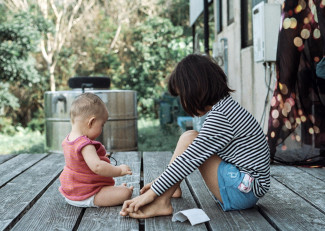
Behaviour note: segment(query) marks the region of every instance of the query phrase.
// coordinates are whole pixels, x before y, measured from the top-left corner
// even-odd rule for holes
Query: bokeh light
[[[321,35],[320,31],[317,27],[316,30],[315,28],[313,32],[313,36],[315,39],[319,39]]]
[[[278,119],[274,119],[272,122],[272,124],[274,128],[278,128],[280,124],[279,120]]]
[[[288,112],[292,111],[291,110],[291,106],[289,102],[285,102],[287,103],[284,103],[284,110],[286,110]]]
[[[281,84],[279,85],[281,93],[284,95],[288,94],[288,89],[286,85],[284,84],[279,83]]]
[[[296,105],[295,104],[295,102],[293,98],[289,98],[285,101],[287,102],[292,106]]]
[[[306,120],[307,120],[305,116],[301,116],[301,120],[302,122],[306,122]]]
[[[295,12],[296,14],[300,13],[302,9],[301,5],[297,5],[296,9],[295,7]]]
[[[303,44],[303,40],[299,37],[295,37],[293,43],[294,41],[294,45],[297,47],[301,47]]]
[[[301,119],[297,117],[296,119],[296,123],[299,124],[301,124]]]
[[[279,116],[279,111],[276,109],[272,110],[272,111],[271,115],[272,113],[272,118],[275,119],[277,119]]]
[[[319,127],[315,126],[312,128],[314,128],[314,132],[317,134],[321,132],[320,131]]]
[[[283,28],[286,29],[290,28],[291,22],[290,18],[285,18],[283,22]]]
[[[291,124],[289,120],[286,120],[285,123],[286,128],[289,130],[292,128]]]
[[[310,31],[307,29],[303,29],[301,32],[301,37],[304,39],[308,39],[310,36]]]
[[[291,18],[290,19],[291,23],[290,21],[290,27],[291,29],[295,29],[297,26],[297,20],[293,17]]]
[[[304,24],[308,24],[309,23],[309,19],[310,18],[306,17],[304,19]]]
[[[305,0],[299,0],[299,5],[301,5],[303,11],[305,9],[307,5],[306,4]]]
[[[296,135],[296,141],[299,142],[301,141],[301,137],[298,135]]]

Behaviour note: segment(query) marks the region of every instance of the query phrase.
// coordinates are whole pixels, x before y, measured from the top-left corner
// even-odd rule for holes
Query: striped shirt
[[[223,161],[233,164],[242,172],[248,174],[254,178],[253,185],[253,191],[256,197],[262,197],[268,190],[270,186],[270,155],[266,137],[255,118],[246,110],[233,100],[231,96],[227,96],[214,105],[208,114],[202,127],[198,135],[185,151],[175,159],[154,183],[152,184],[151,189],[159,196],[176,183],[180,181],[195,170],[211,156],[215,154],[219,156]]]

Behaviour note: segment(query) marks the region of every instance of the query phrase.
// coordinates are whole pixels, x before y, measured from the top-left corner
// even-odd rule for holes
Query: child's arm
[[[85,161],[90,169],[96,174],[103,176],[110,177],[114,177],[123,176],[127,174],[132,175],[132,172],[130,168],[126,165],[114,166],[105,161],[101,160],[99,158],[95,148],[94,145],[88,145],[83,148],[81,152]]]

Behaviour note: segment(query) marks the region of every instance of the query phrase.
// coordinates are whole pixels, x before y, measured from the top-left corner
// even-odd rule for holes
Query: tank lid
[[[84,89],[85,88],[93,88],[108,89],[110,86],[110,78],[108,77],[97,77],[93,76],[91,77],[73,77],[68,80],[68,83],[69,87],[73,89],[78,88]]]

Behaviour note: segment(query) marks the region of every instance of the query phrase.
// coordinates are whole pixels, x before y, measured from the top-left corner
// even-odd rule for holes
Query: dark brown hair
[[[169,78],[168,85],[168,89],[171,95],[176,96],[180,96],[181,103],[185,111],[191,116],[197,116],[199,111],[205,111],[207,106],[212,106],[220,100],[234,91],[227,86],[227,78],[225,74],[218,64],[211,58],[205,55],[192,54],[189,55],[179,62]]]

